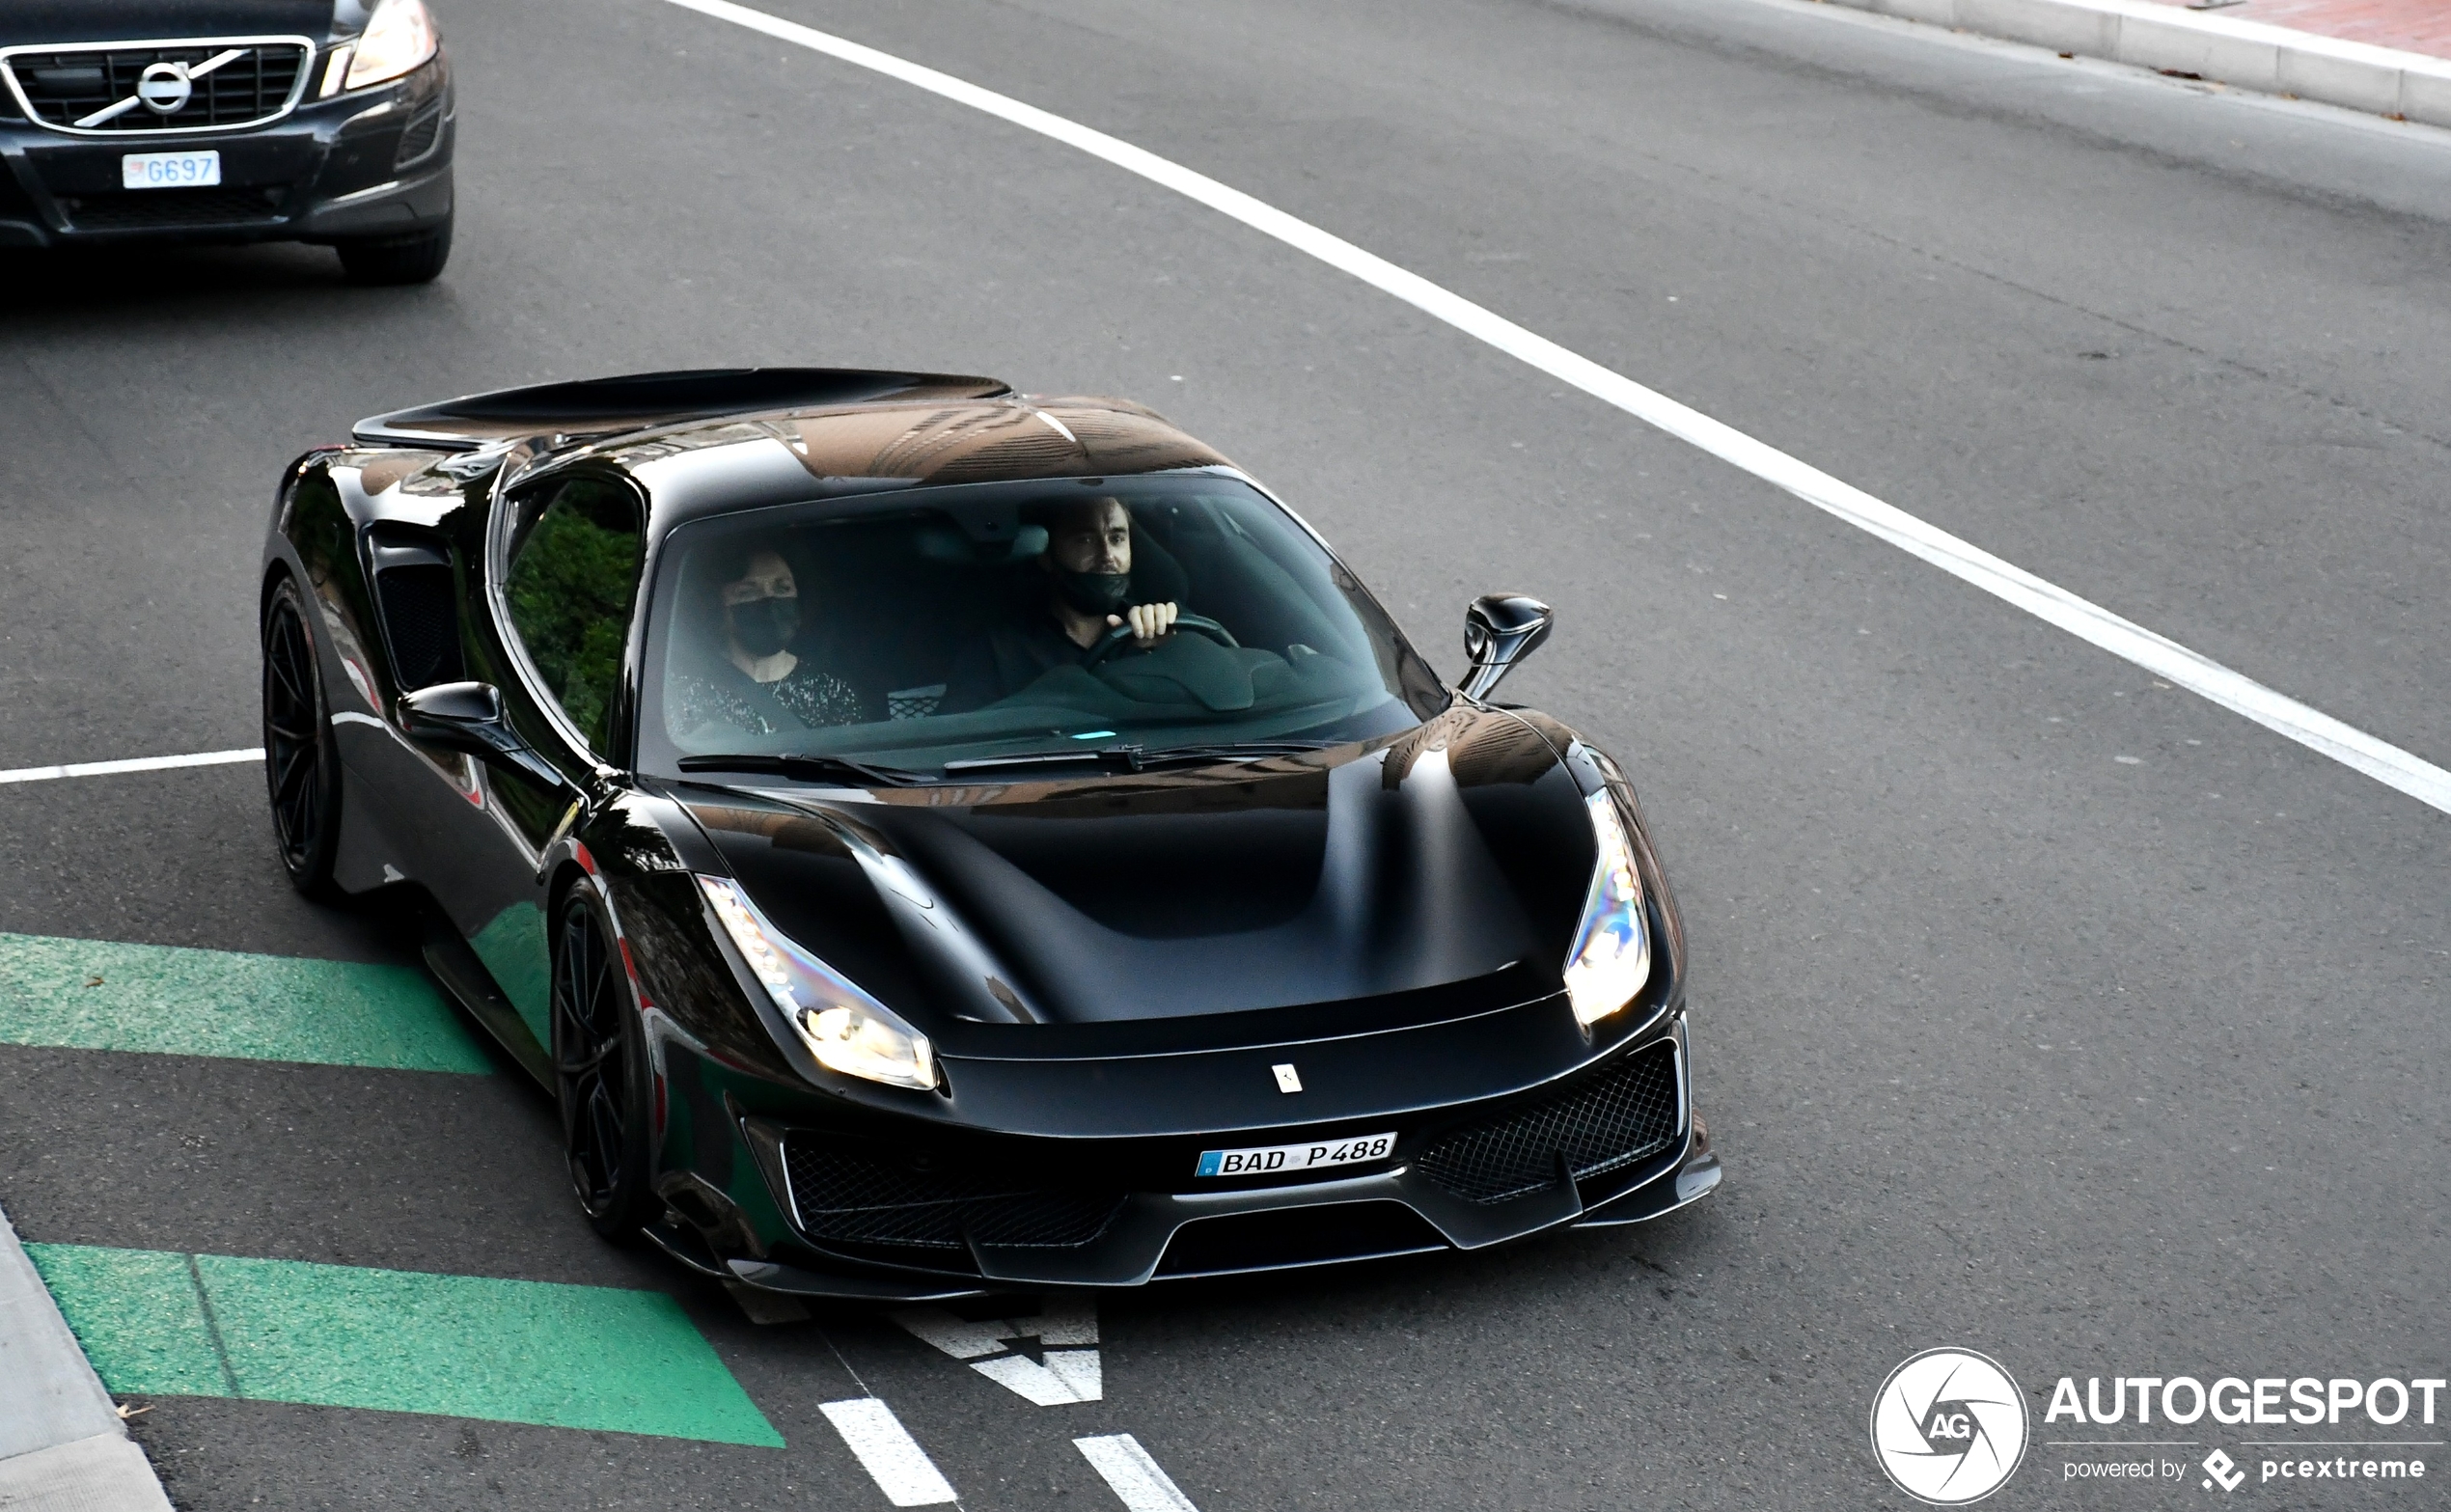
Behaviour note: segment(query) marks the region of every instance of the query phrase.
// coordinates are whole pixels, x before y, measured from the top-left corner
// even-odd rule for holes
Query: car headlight
[[[922,1091],[935,1088],[941,1082],[930,1041],[855,985],[769,924],[734,882],[700,874],[698,880],[717,918],[770,997],[819,1063],[838,1073]]]
[[[1623,1008],[1643,987],[1650,973],[1650,954],[1642,888],[1625,829],[1610,793],[1605,789],[1584,799],[1597,842],[1598,854],[1578,930],[1562,976],[1577,1022],[1587,1027]]]
[[[438,29],[424,0],[379,0],[353,47],[337,50],[325,73],[320,95],[326,96],[340,91],[351,91],[395,79],[425,64],[435,55],[439,44]],[[341,70],[345,56],[345,73]]]

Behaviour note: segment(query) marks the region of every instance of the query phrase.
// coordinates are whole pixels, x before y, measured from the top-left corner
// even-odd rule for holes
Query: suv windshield
[[[1364,589],[1275,503],[1236,479],[1206,474],[946,486],[759,509],[693,522],[674,531],[659,553],[645,650],[638,754],[641,770],[674,773],[691,756],[844,758],[779,769],[789,775],[857,774],[859,764],[930,776],[1035,756],[1155,756],[1170,749],[1342,742],[1407,729],[1446,705],[1447,694]]]

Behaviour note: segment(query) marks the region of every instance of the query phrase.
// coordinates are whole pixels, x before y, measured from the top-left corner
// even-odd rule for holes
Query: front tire
[[[341,773],[310,616],[295,581],[284,578],[268,600],[262,625],[262,733],[268,799],[281,859],[292,886],[309,896],[329,896],[334,891],[333,873],[341,826]]]
[[[454,223],[448,218],[430,230],[411,236],[344,241],[335,246],[349,282],[369,286],[398,286],[429,283],[441,274],[450,257]]]
[[[621,1239],[652,1216],[648,1187],[647,1072],[644,1034],[601,895],[592,881],[577,883],[558,912],[553,947],[551,1047],[568,1168],[574,1192],[592,1225],[605,1238]]]

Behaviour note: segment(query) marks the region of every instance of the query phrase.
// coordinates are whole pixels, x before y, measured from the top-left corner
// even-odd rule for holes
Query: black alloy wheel
[[[574,1192],[593,1227],[615,1239],[633,1231],[648,1217],[646,1053],[642,1029],[600,895],[591,882],[580,882],[560,907],[553,949],[551,1046],[568,1168]]]
[[[293,886],[310,896],[331,893],[341,817],[340,772],[310,619],[295,583],[285,578],[269,599],[262,625],[262,731],[268,797],[282,863]]]

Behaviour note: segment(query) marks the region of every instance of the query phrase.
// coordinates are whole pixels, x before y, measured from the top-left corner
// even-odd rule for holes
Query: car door
[[[481,663],[468,675],[497,687],[506,723],[526,750],[478,758],[480,794],[453,859],[445,910],[539,1046],[550,1047],[550,954],[541,857],[587,807],[608,798],[614,774],[607,762],[621,694],[622,668],[641,572],[644,510],[635,489],[618,478],[587,476],[552,481],[508,497],[488,526],[484,572],[473,575],[472,649]]]

